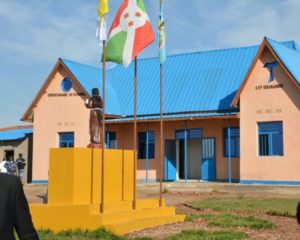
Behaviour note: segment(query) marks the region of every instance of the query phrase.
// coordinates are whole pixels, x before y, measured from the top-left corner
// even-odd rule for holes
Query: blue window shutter
[[[187,131],[187,138],[190,139],[199,139],[203,137],[203,134],[202,129],[198,128],[200,129],[192,129],[180,130],[176,130],[175,133],[175,138],[178,139],[184,139],[185,137],[185,131]]]
[[[202,129],[189,129],[188,132],[188,137],[189,139],[196,138],[198,139],[203,137],[202,134]]]
[[[273,155],[279,156],[283,156],[283,143],[282,134],[272,134],[272,143],[273,151]]]
[[[282,133],[282,122],[263,122],[265,123],[260,123],[258,124],[259,128],[259,133]]]
[[[234,137],[238,136],[239,138],[240,134],[240,129],[238,128],[231,128],[230,131],[231,136],[235,136]]]
[[[202,152],[203,150],[202,157],[205,158],[215,158],[215,142],[214,138],[207,138],[206,137],[205,142],[202,143]]]
[[[175,134],[175,138],[178,139],[184,139],[185,130],[176,130]]]

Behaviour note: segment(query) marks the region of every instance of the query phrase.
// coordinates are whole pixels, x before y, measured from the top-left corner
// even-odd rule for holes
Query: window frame
[[[109,149],[116,149],[118,148],[117,137],[117,132],[113,131],[106,131],[105,144],[106,148]],[[115,141],[114,143],[114,147],[112,147],[113,143],[113,141]],[[108,141],[109,139],[109,143]],[[113,136],[115,137],[112,137]]]
[[[75,133],[73,132],[60,132],[58,133],[59,135],[59,148],[73,148],[75,145]],[[63,139],[62,138],[63,135],[67,135],[68,134],[72,134],[73,136],[72,135],[73,139],[71,141]],[[63,146],[62,143],[67,143],[67,146]],[[69,144],[72,143],[71,145]]]
[[[257,153],[259,157],[280,157],[284,156],[284,152],[283,131],[283,122],[281,121],[272,121],[268,122],[258,122],[257,125],[258,131],[257,129],[258,137],[258,142],[257,147],[258,145],[258,149]],[[269,131],[261,129],[261,128],[265,128],[267,127],[272,128],[272,124],[278,124],[278,125],[274,127],[278,129],[274,130],[269,130]],[[277,141],[276,145],[280,144],[280,149],[275,148],[274,146],[275,146],[274,142],[276,137],[280,136],[278,137],[280,137]],[[264,145],[260,145],[262,140],[264,141]],[[276,153],[279,152],[279,154]]]
[[[228,138],[228,129],[229,127],[225,127],[223,131],[223,157],[226,158],[232,157],[233,158],[239,158],[240,156],[240,127],[230,127],[231,131],[232,130],[237,130],[238,128],[238,135],[236,134],[232,134],[230,135],[230,139],[234,140],[235,145],[234,146],[234,155],[231,151],[231,155],[229,157],[228,148],[228,143],[227,143],[229,139]]]

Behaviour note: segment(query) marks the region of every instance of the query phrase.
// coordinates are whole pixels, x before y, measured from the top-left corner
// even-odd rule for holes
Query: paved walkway
[[[258,193],[256,194],[263,193],[268,194],[289,195],[300,196],[300,186],[275,185],[247,185],[236,183],[218,183],[212,182],[190,181],[186,182],[182,181],[178,181],[174,182],[163,182],[163,190],[173,192],[171,191],[186,192],[216,192],[239,193]],[[148,193],[159,190],[159,183],[138,183],[138,189],[143,191],[147,191]]]
[[[178,181],[174,182],[163,182],[163,193],[180,193],[181,197],[184,197],[184,192],[205,193],[222,193],[245,194],[264,195],[268,195],[274,197],[278,196],[279,197],[286,196],[300,199],[300,186],[276,186],[274,185],[270,186],[262,185],[244,185],[236,183],[216,183],[210,182],[190,181],[186,182],[182,181]],[[45,201],[45,197],[47,192],[47,185],[33,185],[29,184],[24,186],[25,192],[28,199],[30,203],[41,203]],[[137,186],[137,192],[138,198],[146,198],[159,197],[159,183],[139,183]]]

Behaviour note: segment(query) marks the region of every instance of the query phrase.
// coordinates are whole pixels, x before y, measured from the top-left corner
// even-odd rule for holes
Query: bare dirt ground
[[[207,222],[203,220],[197,220],[193,222],[185,222],[172,224],[144,230],[129,234],[128,237],[137,237],[146,236],[151,237],[154,239],[163,239],[167,236],[173,235],[179,233],[183,230],[194,229],[216,231],[214,230],[227,231],[240,231],[245,232],[249,235],[249,239],[256,240],[300,240],[300,227],[297,223],[296,219],[287,217],[271,216],[264,213],[252,213],[252,214],[241,212],[236,214],[246,216],[254,216],[268,220],[276,224],[277,228],[264,230],[254,230],[246,228],[234,228],[232,229],[208,226]],[[205,185],[205,187],[200,188],[188,187],[188,188],[178,185],[177,187],[174,185],[164,187],[164,197],[168,206],[175,206],[178,213],[214,213],[210,210],[196,210],[185,206],[185,203],[208,198],[209,197],[214,197],[218,198],[238,196],[242,195],[260,198],[262,197],[299,198],[300,201],[300,188],[264,188],[260,187],[256,188],[245,188],[244,190],[238,187],[236,190],[225,185]],[[47,186],[43,185],[29,185],[24,187],[27,198],[30,203],[42,203],[46,201]],[[158,198],[158,184],[138,185],[138,198]]]

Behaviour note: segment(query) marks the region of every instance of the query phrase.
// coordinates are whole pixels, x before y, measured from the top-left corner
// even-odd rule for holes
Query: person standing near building
[[[0,172],[5,173],[7,173],[7,170],[5,166],[7,162],[6,157],[4,157],[2,161],[0,163]]]
[[[18,171],[18,175],[22,181],[22,179],[24,174],[24,169],[26,165],[25,159],[24,159],[22,154],[20,152],[18,159],[16,159],[16,163]]]
[[[20,240],[39,240],[38,235],[33,225],[31,217],[27,200],[24,194],[23,188],[21,183],[20,178],[8,174],[0,173],[1,192],[0,197],[0,240],[14,240],[14,228]]]
[[[7,170],[7,173],[11,175],[16,175],[17,169],[17,167],[15,161],[13,160],[13,156],[9,156],[9,157],[8,161],[4,164],[6,165],[4,165]]]

